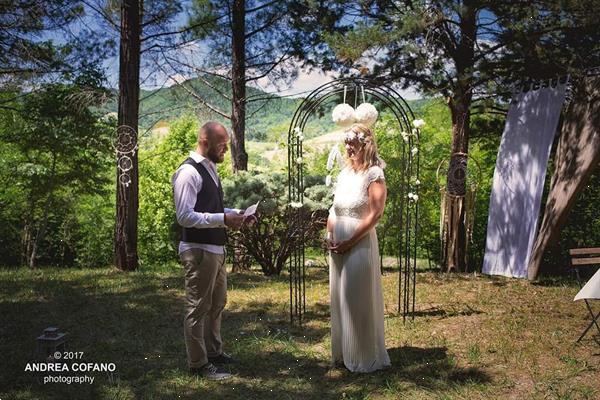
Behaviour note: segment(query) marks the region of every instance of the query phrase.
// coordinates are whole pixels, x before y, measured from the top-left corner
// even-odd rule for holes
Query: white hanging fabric
[[[556,132],[562,106],[565,100],[566,84],[559,84],[555,87],[544,87],[515,95],[510,105],[497,159],[493,180],[488,218],[486,249],[483,264],[483,273],[493,275],[523,278],[527,276],[527,268],[536,231],[548,160],[553,140]]]

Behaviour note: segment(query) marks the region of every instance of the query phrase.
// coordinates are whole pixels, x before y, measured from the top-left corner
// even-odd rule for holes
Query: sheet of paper
[[[260,203],[260,201],[255,204],[247,208],[243,214],[245,217],[250,216],[255,214],[259,203]]]

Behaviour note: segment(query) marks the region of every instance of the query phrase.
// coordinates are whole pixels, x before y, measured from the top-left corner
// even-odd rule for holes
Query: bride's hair
[[[353,124],[346,132],[346,139],[352,140],[357,138],[363,146],[364,150],[362,160],[357,170],[364,171],[373,166],[381,166],[383,169],[382,161],[378,154],[376,140],[370,128],[362,124]]]

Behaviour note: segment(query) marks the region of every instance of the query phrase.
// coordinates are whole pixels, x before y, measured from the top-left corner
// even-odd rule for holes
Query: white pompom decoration
[[[337,105],[332,112],[332,118],[333,122],[342,127],[347,127],[353,124],[355,120],[355,111],[353,107],[345,103]]]
[[[368,103],[362,103],[356,108],[355,112],[355,116],[356,122],[360,123],[370,128],[376,121],[378,117],[378,112],[376,108],[372,104]]]

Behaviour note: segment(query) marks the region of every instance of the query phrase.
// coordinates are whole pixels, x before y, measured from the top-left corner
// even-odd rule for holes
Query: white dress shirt
[[[174,190],[174,198],[177,222],[183,227],[200,229],[213,228],[222,228],[226,227],[224,220],[224,213],[214,213],[198,212],[194,211],[194,207],[197,199],[197,195],[202,188],[203,180],[201,176],[195,168],[189,164],[183,164],[177,169],[172,178],[172,183]],[[211,244],[205,244],[181,241],[179,244],[179,254],[187,250],[195,248],[202,249],[209,252],[217,254],[224,254],[224,246]],[[189,155],[194,161],[203,165],[207,170],[217,186],[219,185],[219,180],[216,169],[216,165],[211,161],[193,150]],[[236,209],[224,208],[224,212],[240,212]]]

